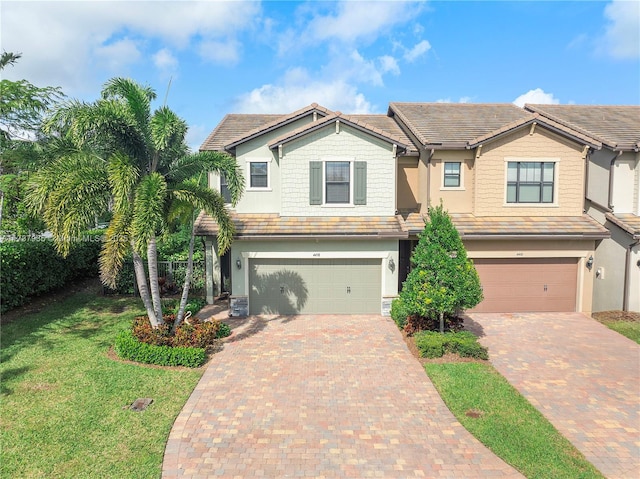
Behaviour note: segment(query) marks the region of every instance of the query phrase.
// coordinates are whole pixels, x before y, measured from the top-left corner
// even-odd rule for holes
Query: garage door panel
[[[328,260],[308,259],[251,259],[249,299],[251,314],[347,313],[379,313],[381,290],[381,259],[332,259]]]
[[[470,311],[477,312],[492,312],[575,311],[577,284],[577,258],[529,258],[527,259],[478,259],[474,261],[482,284],[485,299],[475,308]]]

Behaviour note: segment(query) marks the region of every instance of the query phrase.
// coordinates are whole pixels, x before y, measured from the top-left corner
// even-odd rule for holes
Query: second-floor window
[[[325,203],[330,204],[350,204],[350,188],[351,166],[350,162],[346,161],[327,161],[325,164]]]
[[[555,162],[508,162],[507,169],[507,203],[554,203]]]
[[[264,189],[269,187],[269,178],[268,180],[269,167],[268,162],[264,161],[249,161],[249,188]]]
[[[220,193],[222,197],[224,200],[225,204],[230,204],[231,202],[231,196],[226,177],[223,173],[221,173],[220,178]]]
[[[367,163],[363,161],[358,161],[343,159],[329,159],[321,161],[310,161],[309,166],[309,205],[340,206],[354,206],[367,204]]]
[[[459,188],[461,185],[461,162],[444,162],[444,170],[443,187],[448,188],[452,187],[455,188]]]

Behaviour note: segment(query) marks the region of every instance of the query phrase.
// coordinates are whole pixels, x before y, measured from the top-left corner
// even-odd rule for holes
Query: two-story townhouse
[[[602,144],[602,149],[589,151],[586,173],[585,211],[606,227],[612,236],[597,244],[594,264],[595,278],[593,297],[593,311],[620,310],[640,311],[640,106],[586,105],[525,105],[525,109],[598,139]]]
[[[298,111],[284,115],[231,114],[226,116],[204,142],[200,150],[226,151],[235,157],[245,176],[246,192],[231,213],[236,229],[235,240],[229,252],[220,258],[215,247],[216,223],[203,214],[196,223],[197,233],[206,237],[207,298],[210,303],[215,291],[225,287],[231,294],[231,314],[364,313],[386,313],[398,291],[399,240],[408,238],[402,217],[396,214],[396,175],[398,162],[405,157],[417,156],[418,152],[408,137],[392,118],[385,115],[344,115],[313,104]],[[225,179],[210,174],[209,185],[225,194]]]
[[[449,212],[480,275],[485,299],[474,311],[484,312],[555,311],[581,311],[589,313],[592,307],[593,269],[596,242],[608,236],[608,230],[583,212],[585,170],[588,152],[603,147],[598,139],[546,117],[506,104],[391,103],[388,111],[419,148],[419,158],[405,158],[398,164],[398,208],[403,214],[410,237],[400,243],[400,281],[408,269],[408,257],[417,235],[421,231],[428,206],[442,202]]]

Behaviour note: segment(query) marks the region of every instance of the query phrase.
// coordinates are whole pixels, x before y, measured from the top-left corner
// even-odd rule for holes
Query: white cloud
[[[396,60],[393,56],[385,55],[380,57],[379,56],[380,69],[382,73],[391,73],[395,75],[400,75],[400,69]]]
[[[138,47],[137,43],[133,40],[125,37],[112,43],[98,46],[94,52],[95,57],[110,71],[119,71],[126,70],[129,65],[134,64],[139,61],[142,55]]]
[[[336,13],[316,16],[310,23],[308,31],[314,40],[322,40],[335,39],[345,42],[353,42],[360,39],[370,39],[375,38],[392,26],[399,23],[404,23],[417,14],[421,7],[419,4],[407,2],[346,2],[338,3]]]
[[[533,104],[560,104],[559,100],[554,97],[553,94],[544,92],[541,88],[536,88],[525,93],[516,98],[513,102],[516,106],[523,107],[526,103]]]
[[[627,1],[615,0],[606,6],[604,11],[604,15],[607,21],[604,35],[601,39],[601,43],[600,48],[604,49],[608,54],[615,58],[622,59],[635,59],[640,57],[640,2],[636,1]]]
[[[162,48],[156,52],[153,56],[153,61],[156,68],[163,72],[173,72],[177,70],[178,64],[178,60],[168,48]]]
[[[366,100],[363,94],[359,93],[356,86],[341,79],[326,82],[314,79],[304,69],[296,68],[286,73],[283,83],[278,85],[266,84],[243,95],[236,102],[233,111],[248,113],[285,113],[299,109],[303,106],[315,102],[333,110],[337,110],[347,113],[370,113],[373,109],[371,104]]]
[[[159,40],[178,50],[198,46],[201,42],[215,41],[219,44],[232,44],[237,52],[237,34],[252,27],[261,12],[259,4],[246,2],[217,2],[211,1],[191,2],[187,5],[183,1],[161,2],[116,1],[52,1],[32,2],[2,1],[2,46],[4,50],[24,54],[15,67],[2,73],[13,79],[25,78],[36,84],[61,86],[67,94],[74,94],[81,89],[94,89],[98,70],[109,75],[119,74],[119,69],[137,59],[152,57],[151,46],[152,40]],[[219,61],[215,56],[206,56],[208,61]],[[228,53],[221,61],[229,60]]]
[[[412,48],[406,51],[404,55],[405,60],[411,63],[417,59],[431,49],[430,43],[426,40],[422,40],[422,41],[418,43]]]

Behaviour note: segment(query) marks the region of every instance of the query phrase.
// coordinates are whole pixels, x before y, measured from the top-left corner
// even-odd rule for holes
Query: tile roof
[[[261,128],[277,119],[281,118],[284,115],[276,114],[227,114],[205,140],[199,150],[225,151],[224,146],[234,139],[244,134],[257,128]]]
[[[314,110],[323,115],[331,114],[333,112],[315,103],[309,105],[289,114],[229,114],[224,117],[218,125],[201,145],[200,150],[207,150],[224,151],[226,146],[236,144],[257,134],[298,118],[314,111]]]
[[[571,237],[589,239],[604,238],[609,236],[608,230],[587,215],[572,217],[531,217],[527,216],[511,217],[480,217],[470,214],[450,214],[453,222],[463,239],[466,238],[471,239],[480,237],[488,239],[494,237],[498,239],[505,236],[514,236],[526,239],[531,237],[554,239],[560,237]],[[422,231],[424,227],[424,217],[417,213],[412,213],[405,220],[409,233],[414,234]]]
[[[468,141],[491,133],[513,122],[530,119],[532,114],[512,104],[478,104],[430,103],[405,103],[391,102],[389,108],[389,113],[398,117],[411,131],[422,144],[428,146],[433,145],[437,146],[465,148]]]
[[[635,239],[640,239],[640,216],[631,213],[621,214],[606,213],[606,219],[615,224],[622,229],[631,235]]]
[[[350,126],[367,132],[373,135],[395,144],[404,149],[417,152],[417,150],[408,137],[400,128],[397,123],[390,118],[382,115],[343,115],[339,111],[316,121],[302,126],[295,130],[287,132],[269,143],[269,148],[275,148],[279,145],[297,138],[307,133],[326,126],[337,121],[339,121]],[[385,122],[376,117],[388,118],[391,122]],[[372,123],[385,127],[385,129],[381,128]]]
[[[526,104],[525,109],[540,114],[597,138],[611,148],[636,151],[640,150],[640,106],[636,105],[554,105]]]
[[[351,236],[381,238],[402,238],[407,237],[407,233],[403,228],[403,222],[401,217],[394,216],[372,217],[287,217],[276,214],[240,214],[232,212],[232,219],[236,228],[236,238],[251,237],[313,237],[318,236],[325,237],[347,237]],[[215,235],[219,229],[214,219],[202,212],[196,221],[196,235]]]

